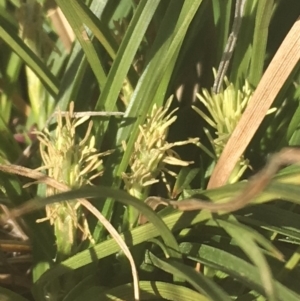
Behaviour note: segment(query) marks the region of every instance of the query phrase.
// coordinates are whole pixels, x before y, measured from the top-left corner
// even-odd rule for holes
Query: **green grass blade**
[[[140,281],[139,284],[141,291],[141,300],[148,300],[150,297],[152,301],[158,298],[166,300],[179,301],[193,301],[197,300],[202,301],[209,301],[209,299],[203,295],[189,288],[184,287],[179,285],[172,284],[164,282],[154,281]],[[119,301],[120,300],[134,300],[132,284],[125,284],[108,290],[103,291],[103,288],[97,287],[90,288],[88,291],[77,298],[73,301],[83,301],[87,300],[94,301],[101,301],[116,300],[117,297]]]
[[[220,270],[232,277],[237,279],[250,288],[261,293],[264,293],[264,288],[260,279],[260,273],[258,268],[254,266],[242,259],[232,254],[211,246],[200,244],[186,242],[179,245],[182,252],[188,256],[188,258],[193,259],[209,266],[217,270]],[[276,293],[280,300],[288,300],[295,301],[299,299],[299,296],[283,285],[279,281],[274,281],[276,290]]]
[[[68,110],[69,103],[73,100],[77,108],[78,107],[77,103],[79,102],[78,97],[79,91],[85,88],[81,85],[84,76],[87,70],[88,63],[86,57],[83,52],[79,42],[75,42],[75,43],[63,76],[61,82],[59,93],[57,98],[58,100],[58,105],[60,109],[64,111]],[[73,79],[70,81],[70,77]]]
[[[118,51],[118,46],[115,40],[107,28],[91,11],[82,1],[75,0],[72,4],[78,15],[83,22],[91,31],[105,49],[112,59],[115,59],[117,51]]]
[[[178,262],[172,259],[161,259],[157,257],[154,254],[150,253],[149,254],[150,259],[155,266],[164,271],[170,273],[179,277],[183,279],[192,285],[196,289],[200,292],[206,294],[211,300],[218,301],[231,301],[231,298],[217,285],[211,280],[203,275],[203,274],[196,271],[191,267]]]
[[[253,238],[253,234],[254,230],[246,231],[238,225],[234,223],[222,220],[218,220],[216,223],[223,227],[226,232],[234,239],[251,260],[258,268],[260,273],[261,280],[265,289],[265,292],[269,300],[276,300],[275,293],[275,289],[272,274],[269,266],[262,252],[259,248],[255,242]]]
[[[115,107],[117,100],[125,78],[129,70],[139,46],[144,36],[150,22],[160,1],[158,0],[150,1],[142,0],[139,4],[130,23],[123,40],[118,51],[116,59],[115,59],[108,76],[107,84],[104,89],[96,106],[96,111],[105,108],[105,111],[112,111]]]
[[[74,7],[72,2],[65,0],[58,0],[57,3],[68,20],[80,44],[95,75],[97,79],[100,89],[104,88],[106,81],[106,73],[103,67],[99,57],[96,49],[92,42],[92,38],[87,30],[86,31],[85,25],[78,14],[76,7]]]
[[[260,227],[269,231],[273,234],[274,233],[282,235],[291,241],[295,243],[300,243],[300,217],[297,213],[274,206],[262,205],[258,207],[253,207],[251,210],[251,216],[243,216],[241,215],[237,216],[238,220],[251,226]]]
[[[86,92],[90,90],[88,86],[84,85],[83,81],[86,80],[90,83],[93,83],[95,79],[90,77],[92,76],[89,72],[87,57],[85,56],[81,46],[79,42],[76,40],[62,78],[61,83],[60,89],[58,97],[58,105],[61,110],[67,110],[69,105],[70,101],[74,101],[76,109],[82,110],[86,109],[85,104],[86,106],[87,102],[82,102],[83,96],[86,100]],[[103,6],[105,6],[102,1],[100,4],[99,1],[93,1],[90,7],[93,13],[99,15],[101,18],[103,11]]]
[[[41,80],[51,95],[55,97],[58,93],[59,85],[57,80],[49,70],[45,64],[34,54],[32,50],[28,48],[22,40],[6,21],[0,16],[0,24],[1,22],[0,31],[0,36],[5,42],[33,71]]]
[[[266,49],[268,38],[268,31],[270,23],[273,10],[274,2],[273,0],[259,0],[256,15],[254,33],[252,46],[251,61],[249,74],[248,79],[250,83],[256,87],[262,76],[263,72],[266,55]]]

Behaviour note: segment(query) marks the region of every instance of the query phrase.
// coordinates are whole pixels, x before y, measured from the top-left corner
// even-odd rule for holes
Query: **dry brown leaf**
[[[264,74],[255,92],[238,124],[227,143],[222,153],[209,181],[208,188],[215,188],[225,185],[236,164],[248,145],[280,90],[298,62],[300,58],[300,18],[298,18],[279,48]]]

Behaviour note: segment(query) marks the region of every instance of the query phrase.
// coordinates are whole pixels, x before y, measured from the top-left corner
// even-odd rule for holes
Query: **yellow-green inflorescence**
[[[218,94],[211,93],[206,89],[202,89],[202,93],[197,95],[200,100],[207,109],[210,115],[209,116],[198,108],[193,106],[194,110],[211,126],[216,130],[215,134],[217,138],[212,139],[207,130],[207,133],[214,149],[216,158],[219,158],[227,142],[238,123],[253,93],[253,92],[247,80],[241,90],[237,89],[225,76],[224,80],[225,88],[221,90]],[[229,183],[237,182],[249,165],[248,161],[242,156],[229,180]]]
[[[177,109],[174,110],[168,114],[172,99],[170,98],[164,107],[153,106],[151,113],[146,119],[145,123],[138,128],[140,128],[140,132],[134,146],[134,149],[129,161],[130,173],[123,173],[123,179],[125,183],[126,190],[132,195],[142,200],[148,195],[150,186],[158,181],[157,177],[161,174],[163,176],[167,173],[176,176],[176,174],[170,171],[166,165],[173,165],[186,166],[193,162],[181,160],[179,156],[172,148],[175,146],[183,145],[191,143],[198,144],[200,139],[196,138],[193,138],[183,141],[171,143],[167,142],[168,130],[170,126],[176,119],[174,113]],[[128,215],[130,227],[134,226],[137,220],[138,215],[137,211],[132,208],[129,208]],[[124,142],[124,147],[126,150],[126,146]]]
[[[95,147],[95,137],[91,135],[92,121],[90,121],[84,138],[79,142],[76,133],[76,128],[87,120],[89,116],[79,118],[75,118],[73,114],[74,104],[71,102],[69,111],[63,117],[60,111],[57,112],[57,125],[54,136],[50,134],[48,130],[43,132],[38,132],[38,138],[40,142],[40,151],[44,166],[40,168],[47,170],[48,175],[58,181],[67,185],[72,188],[77,188],[91,183],[90,181],[102,174],[102,161],[100,157],[107,155],[112,152],[99,153]],[[50,223],[54,226],[54,230],[56,237],[58,259],[59,261],[71,255],[76,250],[78,239],[78,229],[81,230],[83,240],[90,234],[82,211],[77,201],[67,201],[46,206],[46,212],[47,216],[44,220],[50,220]],[[48,196],[59,193],[60,192],[48,186],[47,191]]]

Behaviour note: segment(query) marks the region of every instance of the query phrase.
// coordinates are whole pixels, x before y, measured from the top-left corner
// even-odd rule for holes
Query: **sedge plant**
[[[207,210],[184,212],[171,208],[158,215],[142,202],[155,191],[154,184],[171,174],[184,186],[181,197],[198,197],[209,202],[227,202],[247,186],[246,181],[238,181],[250,160],[254,173],[263,166],[266,154],[276,152],[289,145],[299,145],[299,68],[291,72],[275,102],[279,110],[265,118],[264,123],[257,131],[246,157],[240,159],[228,184],[220,188],[203,190],[211,171],[202,150],[214,148],[213,161],[217,161],[239,119],[275,53],[299,15],[299,0],[244,0],[220,1],[197,0],[175,1],[170,0],[72,1],[27,1],[23,4],[16,0],[0,1],[0,147],[1,165],[17,164],[41,171],[73,189],[63,194],[40,183],[37,187],[23,188],[24,176],[0,174],[1,200],[9,213],[20,213],[29,199],[39,197],[39,208],[46,206],[46,217],[39,211],[24,216],[31,244],[11,238],[10,244],[1,238],[1,270],[0,299],[21,301],[64,300],[136,300],[145,298],[173,300],[270,300],[299,301],[300,292],[297,281],[299,272],[299,167],[291,166],[275,175],[267,187],[246,207],[233,213],[221,212],[213,214]],[[120,233],[132,253],[137,269],[140,298],[133,294],[131,269],[120,259],[120,245],[76,202],[80,198],[92,198],[91,202]],[[209,93],[213,83],[212,68],[216,68],[221,62],[235,16],[235,8],[240,2],[245,4],[239,16],[239,31],[221,94]],[[61,33],[65,23],[56,19],[58,27],[46,16],[47,5],[67,20],[75,37],[65,48]],[[93,119],[94,126],[87,124],[87,117],[79,118],[74,115],[74,107],[79,111],[125,112],[121,119],[107,116]],[[191,110],[194,126],[187,128],[188,111],[198,86],[203,111],[197,111],[201,118]],[[185,87],[177,112],[170,110],[170,97],[180,85]],[[172,147],[185,145],[186,161],[181,160]],[[31,128],[38,129],[40,152],[34,151],[35,139]],[[57,125],[48,127],[47,121],[56,110]],[[139,226],[136,219],[141,212],[150,221]],[[294,34],[291,45],[298,51],[299,34]],[[174,175],[172,165],[177,165],[185,171]],[[108,149],[116,150],[107,160],[102,158]],[[177,132],[171,132],[178,124],[183,138],[176,138]],[[168,143],[168,130],[175,139]],[[29,68],[37,81],[31,81]],[[189,149],[196,149],[191,159]],[[204,136],[203,127],[206,131],[210,144]],[[197,80],[191,76],[196,68]],[[31,139],[19,139],[20,134],[26,136]],[[80,135],[85,126],[87,135]],[[201,140],[205,145],[195,148]],[[192,160],[196,166],[187,166]],[[124,227],[118,227],[123,218]],[[274,72],[274,79],[281,75]]]

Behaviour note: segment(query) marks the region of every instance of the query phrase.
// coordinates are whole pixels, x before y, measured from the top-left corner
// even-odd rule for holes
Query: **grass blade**
[[[194,288],[198,290],[199,292],[204,293],[212,300],[217,301],[230,301],[231,299],[226,293],[211,280],[200,273],[196,272],[193,268],[183,264],[179,263],[174,260],[170,259],[160,259],[151,253],[149,253],[150,258],[153,264],[157,267],[167,272],[180,277],[191,284]]]
[[[28,48],[22,40],[5,20],[0,15],[0,20],[1,24],[0,29],[0,36],[6,43],[32,70],[41,80],[51,95],[55,97],[58,93],[59,85],[57,80],[49,70],[45,64],[34,54],[32,50]]]

